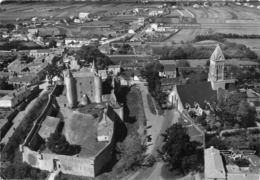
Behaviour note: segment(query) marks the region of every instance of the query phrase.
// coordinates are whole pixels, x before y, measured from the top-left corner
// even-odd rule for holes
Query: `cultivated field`
[[[144,6],[146,6],[142,4],[130,3],[109,3],[101,2],[103,3],[95,2],[86,2],[82,3],[70,2],[39,2],[35,3],[17,3],[5,4],[1,5],[1,9],[6,9],[6,11],[2,12],[0,16],[0,23],[5,23],[14,21],[18,18],[23,19],[31,18],[36,16],[39,17],[48,17],[52,16],[55,18],[61,18],[78,15],[80,12],[84,12],[101,15],[107,13],[111,11],[112,12],[120,10],[131,9]]]
[[[196,9],[192,7],[183,7],[176,9],[172,9],[170,14],[165,17],[179,16],[183,16],[196,19],[197,23],[200,24],[200,28],[196,29],[183,29],[178,33],[169,39],[166,40],[166,44],[174,41],[177,43],[191,41],[198,35],[206,35],[214,33],[223,33],[246,34],[260,34],[260,11],[256,8],[250,8],[245,6],[229,5],[230,6],[210,7]],[[14,22],[17,18],[29,20],[33,17],[40,17],[48,19],[52,16],[56,20],[64,19],[65,17],[76,16],[81,12],[85,12],[97,15],[102,16],[104,20],[115,21],[125,20],[130,21],[137,20],[139,16],[131,16],[127,15],[117,16],[113,13],[117,11],[129,11],[138,8],[150,8],[154,9],[156,5],[150,4],[133,3],[99,2],[50,2],[39,2],[35,3],[14,3],[1,5],[1,9],[6,9],[0,13],[0,23]],[[66,29],[73,27],[63,27],[72,35],[84,31],[82,28]],[[102,35],[103,31],[100,31]]]

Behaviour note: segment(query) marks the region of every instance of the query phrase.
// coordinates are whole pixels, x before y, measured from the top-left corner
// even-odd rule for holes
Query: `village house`
[[[80,47],[84,45],[88,45],[92,42],[91,41],[90,39],[82,38],[65,38],[65,46],[68,47]]]
[[[29,56],[33,56],[33,57],[37,58],[41,56],[48,56],[51,52],[51,50],[47,49],[40,49],[36,50],[30,50],[29,55]]]
[[[109,66],[108,67],[108,72],[112,72],[112,74],[117,75],[119,73],[121,73],[121,65],[111,65]]]
[[[12,84],[15,88],[25,86],[38,84],[40,81],[40,77],[36,74],[30,74],[26,75],[20,75],[12,77],[8,80],[8,84]]]
[[[89,14],[91,13],[80,12],[79,15],[79,19],[82,19],[80,20],[84,19],[83,20],[88,19],[89,19]]]
[[[0,99],[0,108],[12,108],[21,102],[31,94],[31,92],[30,88],[25,87],[27,86],[23,86],[13,91],[1,98]]]
[[[224,150],[226,151],[215,149],[212,145],[211,147],[204,150],[204,170],[205,180],[259,180],[260,178],[260,168],[259,170],[260,164],[260,159],[258,156],[254,155],[253,151],[247,152],[246,150],[242,151],[230,151]],[[227,159],[231,159],[234,161],[238,160],[247,159],[250,163],[250,164],[244,167],[240,167],[235,164],[230,164]]]

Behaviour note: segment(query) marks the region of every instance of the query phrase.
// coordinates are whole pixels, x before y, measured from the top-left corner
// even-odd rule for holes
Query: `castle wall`
[[[62,173],[66,174],[70,174],[80,176],[86,176],[93,177],[95,176],[94,169],[94,163],[93,159],[80,157],[60,155],[51,153],[39,153],[35,151],[30,150],[28,147],[24,146],[23,149],[23,161],[26,162],[32,166],[43,170],[52,171],[55,167],[61,170]]]

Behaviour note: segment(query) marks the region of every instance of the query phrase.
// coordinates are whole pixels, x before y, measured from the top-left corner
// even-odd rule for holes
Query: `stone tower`
[[[225,58],[223,53],[219,45],[218,44],[210,58],[210,67],[208,77],[208,81],[210,81],[212,86],[213,91],[214,90],[218,90],[221,86],[221,88],[225,89],[224,69],[225,63]]]
[[[69,69],[68,68],[65,72],[64,70],[64,82],[66,87],[66,91],[67,99],[69,103],[70,108],[71,107],[75,107],[77,104],[76,85],[73,77]]]
[[[98,75],[94,75],[94,94],[95,92],[94,98],[96,103],[101,103],[102,101],[102,81],[100,76]]]

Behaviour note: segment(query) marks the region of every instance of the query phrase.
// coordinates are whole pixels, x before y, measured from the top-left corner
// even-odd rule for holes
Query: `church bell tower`
[[[212,89],[214,90],[218,90],[220,87],[224,89],[225,89],[224,69],[225,63],[225,58],[223,53],[219,45],[218,44],[210,58],[210,67],[208,77],[208,81],[210,81],[212,85]]]

